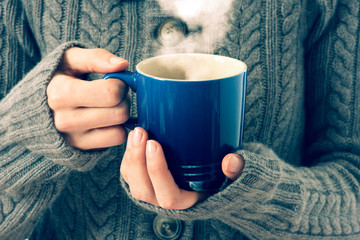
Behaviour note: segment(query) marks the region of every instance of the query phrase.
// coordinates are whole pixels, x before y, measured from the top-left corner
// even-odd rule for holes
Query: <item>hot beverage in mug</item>
[[[106,74],[105,78],[118,78],[126,82],[137,94],[138,125],[147,130],[150,138],[156,140],[162,145],[169,168],[176,182],[181,189],[199,191],[215,191],[221,187],[225,179],[221,169],[221,162],[225,155],[242,147],[244,119],[247,72],[247,65],[239,60],[223,56],[207,54],[185,54],[164,55],[146,59],[138,64],[134,73],[127,71]]]

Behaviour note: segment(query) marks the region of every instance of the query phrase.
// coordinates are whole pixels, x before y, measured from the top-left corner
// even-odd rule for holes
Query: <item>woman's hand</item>
[[[59,69],[55,74],[49,84],[47,90],[48,103],[53,112],[54,122],[57,129],[63,133],[69,144],[78,149],[85,150],[103,148],[121,144],[126,141],[126,130],[120,125],[128,120],[129,116],[129,101],[127,96],[128,88],[122,80],[114,79],[86,81],[79,78],[88,73],[106,73],[125,70],[128,66],[128,61],[118,57],[103,49],[84,49],[75,47],[67,50],[64,55],[62,63]]]
[[[153,140],[148,140],[147,132],[143,129],[139,127],[129,133],[126,151],[121,166],[121,174],[129,186],[132,196],[136,199],[167,209],[185,209],[189,208],[199,201],[206,197],[203,193],[179,189],[168,169],[167,165],[161,145],[157,142]],[[222,166],[224,174],[228,177],[234,180],[240,175],[244,166],[244,161],[240,156],[233,154],[229,154],[224,158]]]

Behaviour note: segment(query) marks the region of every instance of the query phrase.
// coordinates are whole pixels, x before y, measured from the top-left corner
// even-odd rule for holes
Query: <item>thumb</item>
[[[128,67],[129,63],[128,61],[115,55],[104,49],[97,48],[95,49],[87,49],[76,47],[74,47],[67,50],[64,55],[62,65],[60,69],[66,73],[72,75],[80,75],[88,73],[107,73],[125,70]]]
[[[245,163],[243,159],[243,158],[236,154],[229,154],[225,156],[222,163],[222,169],[224,174],[229,178],[233,180],[236,180],[241,174],[243,170]]]

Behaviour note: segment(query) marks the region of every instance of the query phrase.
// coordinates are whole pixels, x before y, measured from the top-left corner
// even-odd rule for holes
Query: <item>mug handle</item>
[[[119,72],[109,73],[104,76],[103,79],[114,78],[120,79],[121,80],[125,82],[132,90],[136,92],[136,76],[135,78],[136,73],[129,71],[125,70],[121,72]]]
[[[135,92],[136,92],[136,76],[135,78],[136,73],[129,71],[125,70],[121,72],[119,72],[109,73],[104,76],[103,79],[115,78],[119,79],[123,81]],[[132,130],[136,127],[138,126],[138,120],[139,119],[130,117],[129,120],[122,124],[123,126]]]

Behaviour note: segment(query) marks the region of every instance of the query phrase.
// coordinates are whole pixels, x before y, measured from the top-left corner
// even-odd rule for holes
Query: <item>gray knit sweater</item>
[[[249,67],[244,150],[237,151],[247,161],[242,175],[224,189],[187,210],[165,210],[133,199],[120,175],[119,168],[124,147],[120,146],[100,151],[85,152],[72,148],[55,128],[46,97],[46,87],[60,63],[65,50],[76,45],[104,48],[131,61],[130,71],[141,60],[157,54],[162,46],[154,33],[165,19],[175,17],[173,12],[161,8],[156,0],[102,0],[0,0],[0,239],[77,239],[156,239],[153,229],[153,220],[158,215],[180,220],[183,228],[179,239],[360,239],[360,40],[360,5],[358,0],[235,0],[222,23],[227,26],[227,33],[212,46],[204,44],[201,51],[230,56],[245,61]],[[190,28],[188,38],[203,31],[211,31],[205,22],[198,21],[196,31],[191,31],[192,23],[183,20]],[[173,51],[182,51],[173,46]]]

